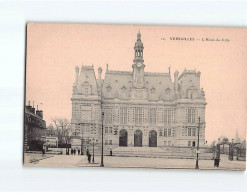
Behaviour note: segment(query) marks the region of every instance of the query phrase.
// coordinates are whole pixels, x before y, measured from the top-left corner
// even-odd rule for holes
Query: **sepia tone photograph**
[[[23,153],[25,167],[68,167],[81,168],[85,167],[100,168],[138,168],[246,171],[246,93],[245,75],[247,71],[247,50],[246,29],[242,28],[165,26],[123,25],[70,24],[41,23],[28,23],[26,30],[26,60]]]

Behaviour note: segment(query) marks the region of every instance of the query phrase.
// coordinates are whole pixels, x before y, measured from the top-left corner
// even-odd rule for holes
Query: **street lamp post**
[[[104,112],[102,112],[102,140],[101,153],[101,162],[100,167],[104,167],[103,158],[103,124],[104,116]]]
[[[197,148],[197,156],[195,169],[199,169],[199,163],[198,165],[199,161],[198,163],[199,159],[198,156],[199,158],[199,142],[200,128],[200,124],[201,126],[200,121],[200,115],[198,119],[199,120],[198,127],[198,135]]]
[[[229,160],[231,160],[232,162],[233,158],[233,143],[234,139],[232,139],[232,141],[229,145]]]
[[[83,139],[81,134],[81,155],[83,155]]]
[[[95,139],[93,137],[93,156],[92,163],[96,163],[94,161],[94,143],[95,145],[94,141]]]

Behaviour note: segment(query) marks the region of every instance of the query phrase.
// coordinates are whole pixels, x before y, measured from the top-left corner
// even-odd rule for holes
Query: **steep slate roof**
[[[130,93],[130,89],[132,85],[132,72],[128,71],[114,71],[108,70],[105,75],[102,91],[104,98],[113,98],[128,99],[126,95]],[[126,88],[125,93],[123,93],[124,89],[124,87]]]
[[[103,86],[102,90],[104,98],[110,98],[129,99],[130,92],[132,85],[132,76],[133,72],[129,71],[118,71],[108,70],[105,75]],[[168,100],[173,99],[174,93],[174,85],[172,82],[170,75],[167,73],[145,73],[144,77],[145,79],[145,85],[148,90],[148,100],[158,101],[159,100]]]
[[[94,67],[92,66],[82,66],[81,69],[78,79],[77,87],[77,91],[80,93],[82,91],[82,87],[83,85],[87,86],[87,85],[92,87],[92,95],[98,95],[98,90],[96,80],[94,69]]]
[[[28,114],[32,116],[41,120],[43,120],[39,115],[35,114],[32,112],[27,108],[25,108],[25,114]]]

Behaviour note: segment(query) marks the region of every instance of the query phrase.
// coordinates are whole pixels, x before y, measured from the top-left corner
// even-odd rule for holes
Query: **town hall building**
[[[200,72],[195,70],[185,70],[180,74],[176,70],[174,74],[173,82],[170,73],[161,73],[145,72],[145,66],[151,66],[144,63],[144,57],[143,53],[144,49],[140,32],[137,35],[137,40],[134,47],[134,57],[132,65],[132,71],[111,70],[107,67],[104,78],[102,78],[102,68],[98,68],[98,79],[96,79],[94,67],[92,66],[75,67],[76,78],[73,86],[72,103],[72,117],[71,122],[73,134],[81,137],[83,145],[83,151],[93,143],[100,145],[101,141],[101,133],[103,127],[103,137],[104,149],[107,150],[122,147],[157,147],[161,148],[172,147],[197,147],[198,118],[200,117],[200,146],[205,146],[205,107],[206,105],[205,94],[200,85]]]

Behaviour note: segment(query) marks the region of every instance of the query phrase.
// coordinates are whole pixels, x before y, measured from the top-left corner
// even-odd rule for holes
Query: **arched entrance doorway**
[[[126,130],[124,129],[120,131],[119,136],[119,146],[126,147],[127,147],[127,142],[128,134]]]
[[[153,130],[149,132],[149,147],[157,147],[157,132],[154,130]]]
[[[136,130],[134,134],[134,147],[142,147],[142,131],[140,130]]]

